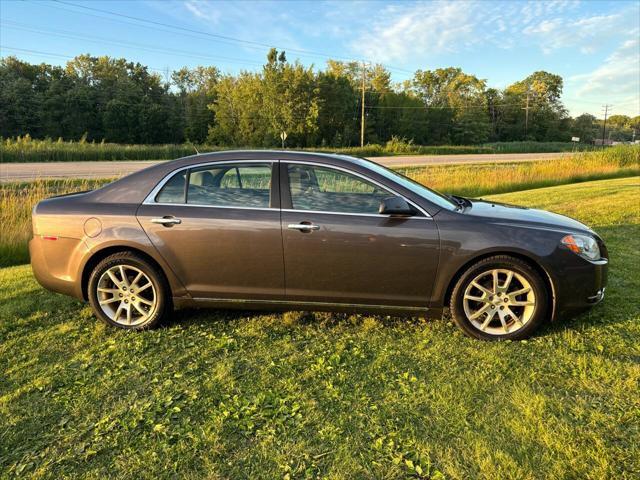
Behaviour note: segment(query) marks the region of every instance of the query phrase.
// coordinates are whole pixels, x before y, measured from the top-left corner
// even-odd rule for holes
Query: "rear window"
[[[185,193],[186,171],[182,171],[171,177],[156,196],[155,201],[159,203],[184,203],[185,197]]]

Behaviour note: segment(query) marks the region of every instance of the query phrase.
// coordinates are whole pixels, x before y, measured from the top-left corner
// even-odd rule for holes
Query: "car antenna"
[[[193,147],[196,152],[197,155],[200,155],[200,153],[197,148],[195,144],[191,142],[189,143],[191,143]]]

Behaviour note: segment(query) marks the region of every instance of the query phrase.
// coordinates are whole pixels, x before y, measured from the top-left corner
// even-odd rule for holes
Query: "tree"
[[[598,128],[595,116],[588,114],[583,114],[573,119],[571,127],[571,135],[580,138],[581,143],[591,143],[597,135]]]
[[[504,100],[505,106],[502,118],[503,123],[502,130],[505,136],[504,140],[525,140],[544,141],[569,140],[567,113],[560,99],[563,88],[563,82],[560,76],[543,71],[537,71],[522,80],[507,87],[504,93]]]
[[[430,143],[480,143],[487,140],[490,130],[489,120],[486,111],[484,94],[486,86],[486,82],[472,75],[466,74],[459,68],[449,68],[423,71],[419,69],[415,74],[410,87],[412,93],[423,102],[428,111],[427,122],[427,128],[430,134]]]
[[[182,109],[184,138],[197,143],[203,143],[207,137],[209,128],[215,122],[215,116],[209,105],[215,102],[216,88],[220,78],[220,71],[215,67],[198,67],[191,69],[184,67],[172,74],[173,83],[178,89],[180,102]]]
[[[222,75],[215,66],[184,67],[172,73],[170,84],[141,64],[118,58],[79,55],[62,67],[24,62],[10,56],[0,60],[0,136],[30,135],[35,138],[56,137],[132,143],[201,142],[207,141],[222,145],[271,147],[280,146],[280,132],[287,131],[287,145],[297,147],[358,145],[359,141],[363,73],[365,80],[365,138],[368,143],[384,143],[395,137],[421,144],[476,144],[488,141],[519,141],[525,138],[525,119],[528,115],[526,138],[537,141],[569,140],[572,135],[586,140],[598,135],[599,121],[589,116],[569,117],[561,101],[562,77],[540,70],[502,90],[487,87],[485,81],[454,67],[417,71],[412,79],[399,85],[391,83],[391,75],[383,65],[329,60],[325,69],[319,71],[288,60],[285,52],[271,49],[261,70],[256,72],[243,71],[236,75]],[[613,114],[608,121],[608,131],[612,140],[628,141],[640,135],[640,119]]]

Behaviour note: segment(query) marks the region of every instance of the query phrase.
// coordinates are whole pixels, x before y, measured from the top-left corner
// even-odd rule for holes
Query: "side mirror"
[[[404,198],[396,196],[383,199],[380,204],[379,213],[384,215],[401,216],[413,216],[415,212]]]

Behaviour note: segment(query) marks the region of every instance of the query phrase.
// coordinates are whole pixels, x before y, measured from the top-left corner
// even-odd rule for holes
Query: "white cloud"
[[[567,81],[567,91],[575,90],[576,102],[586,102],[597,99],[614,104],[614,112],[632,115],[640,115],[640,40],[638,36],[638,30],[633,30],[629,38],[619,45],[605,60],[602,64],[591,72],[572,76]]]
[[[390,6],[382,10],[374,21],[371,29],[363,33],[351,44],[354,50],[378,61],[405,60],[416,54],[421,55],[425,53],[436,54],[457,50],[461,44],[468,45],[476,42],[478,38],[473,35],[475,24],[473,13],[477,3],[461,1],[457,2],[439,2],[414,4],[409,7]]]
[[[569,81],[582,83],[582,87],[578,90],[578,94],[596,94],[606,97],[607,94],[624,95],[633,93],[638,94],[640,90],[640,41],[637,36],[623,42],[605,61],[602,65],[589,73],[572,76]]]
[[[370,12],[371,24],[364,27],[352,44],[352,50],[376,61],[401,61],[411,58],[420,58],[464,50],[474,45],[484,45],[501,48],[511,48],[516,45],[514,38],[528,36],[545,51],[550,51],[562,43],[578,42],[580,38],[598,35],[610,28],[615,32],[613,26],[620,15],[597,16],[567,21],[580,4],[576,1],[537,1],[524,3],[514,2],[490,2],[479,0],[462,0],[450,2],[438,0],[430,2],[393,4],[377,12]]]
[[[597,46],[593,43],[585,45],[585,42],[602,42],[604,38],[618,35],[627,22],[627,17],[621,13],[607,15],[595,15],[574,20],[564,17],[557,17],[550,19],[544,19],[534,24],[529,24],[522,30],[523,34],[533,39],[545,53],[550,53],[554,50],[561,48],[579,47],[582,52],[594,52]]]
[[[181,3],[185,11],[207,28],[219,33],[248,41],[243,43],[237,44],[232,41],[221,41],[225,43],[235,45],[247,52],[261,52],[261,56],[266,54],[268,46],[252,45],[248,42],[255,42],[260,44],[278,46],[285,46],[296,49],[303,49],[299,45],[299,40],[302,36],[297,21],[290,16],[286,8],[277,2],[271,1],[213,2],[205,0],[185,0]]]
[[[199,0],[188,0],[184,2],[185,8],[197,18],[203,20],[210,22],[219,23],[221,16],[221,12],[210,3]]]

